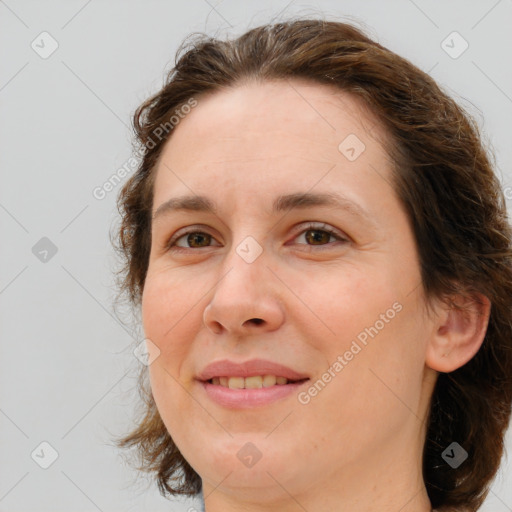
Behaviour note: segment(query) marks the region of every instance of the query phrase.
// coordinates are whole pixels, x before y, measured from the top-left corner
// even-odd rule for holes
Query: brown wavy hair
[[[196,33],[182,43],[161,90],[138,107],[133,116],[135,135],[141,157],[137,172],[126,182],[116,201],[121,218],[113,241],[124,262],[117,275],[118,291],[134,309],[140,307],[151,247],[151,218],[155,164],[173,130],[169,129],[164,137],[154,137],[171,114],[193,98],[200,101],[201,95],[236,86],[246,80],[273,80],[304,79],[336,87],[359,98],[375,114],[391,137],[386,149],[393,162],[393,186],[408,215],[419,253],[423,288],[427,300],[435,297],[448,300],[455,294],[483,294],[491,300],[491,315],[483,344],[475,356],[461,368],[449,373],[439,373],[431,399],[423,457],[423,478],[433,508],[476,511],[483,502],[500,465],[504,449],[504,436],[510,420],[512,395],[512,236],[503,191],[493,170],[492,151],[484,146],[476,121],[422,70],[378,43],[351,24],[319,19],[291,19],[254,28],[237,38],[222,40]],[[135,430],[115,442],[118,447],[135,448],[140,460],[137,469],[155,475],[161,495],[198,495],[203,490],[199,476],[180,453],[160,417],[147,382],[147,369],[143,366],[138,386],[143,403]],[[454,470],[440,455],[455,440],[468,452],[468,459]]]

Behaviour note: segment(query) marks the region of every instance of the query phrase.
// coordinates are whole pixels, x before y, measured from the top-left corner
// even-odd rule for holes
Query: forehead
[[[155,187],[155,204],[162,200],[171,188],[183,193],[208,192],[209,187],[227,184],[244,186],[255,191],[260,190],[262,182],[267,189],[286,187],[290,180],[308,189],[315,180],[322,180],[324,186],[331,186],[342,174],[346,179],[366,180],[361,171],[363,166],[378,165],[381,176],[386,173],[387,157],[382,145],[386,135],[377,119],[359,98],[330,86],[303,80],[284,81],[249,82],[196,97],[197,105],[175,127],[159,158]],[[353,160],[354,152],[362,154],[359,158]],[[200,182],[203,191],[195,190]],[[328,172],[336,166],[336,173]]]
[[[185,147],[195,146],[197,150],[187,156],[192,159],[207,148],[203,145],[209,142],[216,144],[235,140],[248,142],[242,145],[232,145],[231,152],[243,151],[246,158],[251,148],[250,140],[266,138],[267,147],[279,146],[284,138],[297,144],[295,151],[302,152],[304,141],[324,149],[337,149],[337,143],[352,132],[357,132],[362,139],[370,137],[383,137],[383,131],[376,117],[358,97],[334,87],[303,80],[278,80],[260,82],[252,81],[219,91],[210,92],[197,98],[198,105],[181,121],[174,131],[167,145]],[[197,147],[196,140],[201,138],[201,146]],[[195,137],[196,141],[190,139],[191,135]]]

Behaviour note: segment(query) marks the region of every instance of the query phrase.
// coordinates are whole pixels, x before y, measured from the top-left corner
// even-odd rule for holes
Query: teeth
[[[263,377],[263,381],[262,383],[263,387],[268,387],[272,386],[276,384],[277,379],[275,376],[271,375],[266,375]]]
[[[248,389],[262,388],[263,384],[263,377],[259,376],[251,376],[253,377],[249,377],[245,378],[245,388]]]
[[[230,388],[231,389],[255,389],[269,387],[276,385],[284,385],[288,383],[288,379],[284,377],[277,377],[273,375],[266,375],[262,376],[253,376],[245,378],[241,377],[216,377],[212,378],[212,384]]]
[[[242,377],[230,377],[228,380],[228,387],[231,389],[242,389],[245,387],[244,378]]]

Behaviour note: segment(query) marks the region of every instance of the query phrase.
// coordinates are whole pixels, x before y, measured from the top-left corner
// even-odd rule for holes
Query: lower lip
[[[200,382],[207,394],[213,401],[222,406],[229,408],[247,408],[267,405],[297,392],[299,388],[308,382],[308,380],[300,382],[281,385],[276,385],[265,388],[247,389],[232,389],[219,385],[215,385],[208,382]]]

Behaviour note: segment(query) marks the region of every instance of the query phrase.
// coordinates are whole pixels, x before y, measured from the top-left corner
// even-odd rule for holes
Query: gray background
[[[277,16],[324,13],[327,18],[336,16],[366,24],[379,41],[430,73],[478,119],[487,141],[494,147],[499,173],[512,204],[511,144],[512,76],[510,53],[512,46],[512,0],[452,1],[399,0],[391,1],[321,1],[315,2],[210,0],[170,1],[40,1],[0,0],[0,164],[1,168],[0,211],[2,242],[0,257],[1,354],[0,361],[0,511],[183,511],[196,502],[168,502],[144,479],[134,481],[136,473],[125,465],[109,437],[126,431],[132,417],[138,361],[131,351],[135,342],[129,329],[118,321],[112,311],[114,258],[107,235],[116,216],[115,201],[119,186],[102,200],[95,199],[91,191],[102,184],[130,158],[130,116],[138,104],[159,88],[181,40],[193,30],[219,35],[237,34]],[[483,510],[497,512],[512,511],[512,466],[505,461]],[[38,36],[45,30],[60,46],[45,60],[31,46],[33,41],[48,52],[51,41]],[[49,463],[52,450],[39,444],[46,440],[59,454],[49,469],[43,469],[30,457]],[[459,36],[447,40],[453,56],[447,54],[441,42],[456,30],[470,46],[455,59],[465,43]],[[39,241],[46,236],[57,250],[53,256],[48,240]],[[511,451],[512,437],[509,430],[507,445]]]

